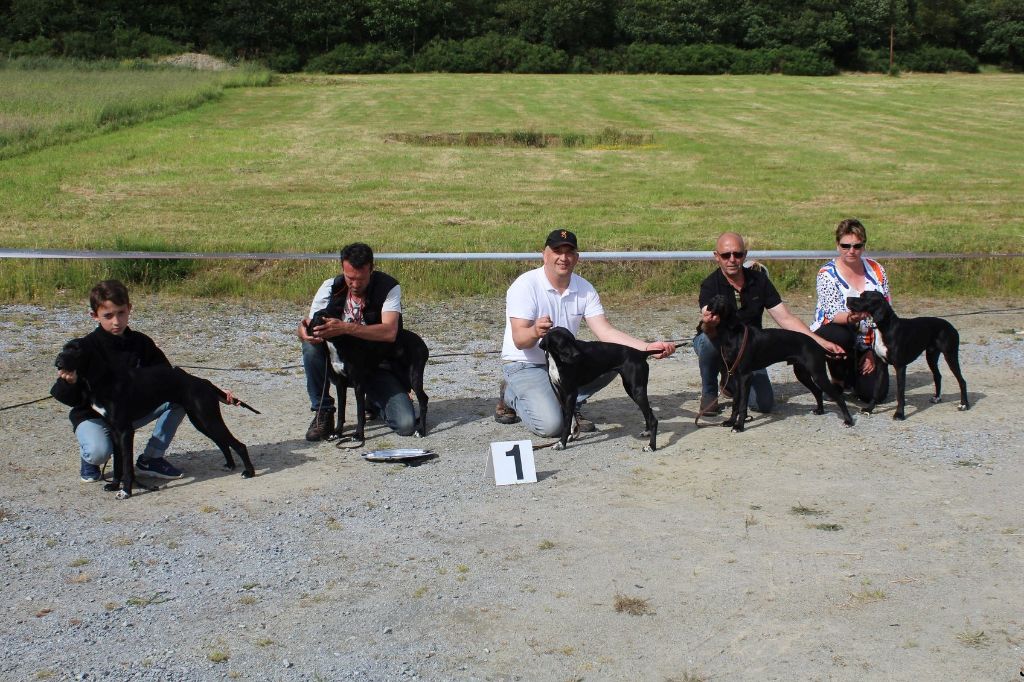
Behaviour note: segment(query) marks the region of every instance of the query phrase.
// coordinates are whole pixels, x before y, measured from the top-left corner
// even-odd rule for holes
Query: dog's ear
[[[66,343],[56,357],[54,363],[56,368],[68,371],[74,371],[78,369],[79,365],[78,361],[81,356],[81,343],[77,340],[73,340]]]
[[[549,352],[554,348],[560,359],[568,363],[573,363],[578,362],[583,355],[576,345],[576,341],[572,334],[567,329],[559,327],[552,327],[541,341],[546,341],[545,349]]]
[[[583,354],[577,346],[574,338],[570,337],[563,340],[561,352],[563,359],[568,363],[577,363],[582,360]]]

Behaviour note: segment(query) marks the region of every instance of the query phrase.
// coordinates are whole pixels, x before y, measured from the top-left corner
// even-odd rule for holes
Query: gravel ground
[[[490,680],[1017,679],[1024,660],[1024,534],[1020,432],[1024,315],[1019,311],[961,314],[1010,307],[989,302],[903,305],[903,314],[949,314],[962,333],[962,361],[974,407],[961,414],[948,380],[943,404],[929,405],[930,377],[922,359],[910,367],[907,422],[893,422],[891,402],[846,430],[832,407],[824,417],[810,414],[811,398],[782,366],[771,371],[781,401],[775,415],[758,415],[743,435],[693,424],[700,380],[689,349],[652,365],[651,397],[661,423],[658,452],[642,453],[640,413],[617,385],[597,395],[588,412],[600,429],[563,452],[537,450],[538,483],[498,488],[483,477],[489,442],[527,438],[525,430],[492,422],[503,311],[499,299],[410,306],[406,324],[426,338],[434,356],[426,375],[431,433],[423,440],[396,437],[376,422],[368,432],[367,448],[430,447],[441,457],[418,466],[366,463],[354,451],[302,440],[310,417],[293,329],[302,308],[145,300],[137,300],[132,326],[153,336],[175,363],[246,370],[197,370],[263,411],[262,416],[225,407],[227,424],[249,447],[259,476],[249,481],[221,469],[221,454],[189,425],[182,426],[169,455],[187,477],[124,502],[77,478],[77,449],[63,406],[47,401],[0,412],[3,478],[0,500],[0,579],[7,597],[0,637],[2,679],[192,680],[473,679]],[[45,396],[54,375],[52,360],[61,343],[92,328],[84,310],[0,305],[0,406]],[[618,326],[649,338],[687,338],[695,323],[692,300],[662,301],[643,311],[614,305],[609,315]]]

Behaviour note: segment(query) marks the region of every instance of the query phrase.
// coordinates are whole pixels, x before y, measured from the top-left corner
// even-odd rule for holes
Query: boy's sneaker
[[[81,460],[80,477],[82,482],[96,482],[102,480],[102,473],[100,467],[84,460]]]
[[[137,471],[143,472],[156,477],[167,479],[177,479],[182,477],[184,473],[161,457],[160,458],[146,459],[141,458],[137,459],[135,467]]]

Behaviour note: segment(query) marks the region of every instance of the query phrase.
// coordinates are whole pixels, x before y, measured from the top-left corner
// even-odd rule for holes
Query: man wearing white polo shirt
[[[616,343],[641,350],[658,350],[657,359],[673,354],[674,344],[667,342],[645,342],[616,329],[607,319],[598,294],[591,284],[573,272],[579,258],[576,235],[567,230],[555,230],[548,235],[543,252],[543,266],[520,275],[506,293],[506,324],[502,349],[503,377],[494,419],[500,423],[510,424],[522,420],[530,431],[542,437],[554,437],[560,433],[562,421],[561,408],[548,377],[544,351],[538,347],[539,340],[554,326],[566,328],[576,337],[582,319],[600,341]],[[579,410],[586,399],[611,382],[617,373],[609,372],[580,390],[576,409],[581,431],[595,430],[594,423],[581,417]]]

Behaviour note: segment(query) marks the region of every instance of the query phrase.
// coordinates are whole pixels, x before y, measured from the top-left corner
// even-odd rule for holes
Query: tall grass
[[[52,145],[64,144],[101,132],[113,130],[195,107],[220,98],[226,88],[270,84],[271,73],[263,69],[248,66],[224,72],[203,72],[133,60],[126,62],[68,62],[52,59],[0,60],[0,153],[0,160]]]

